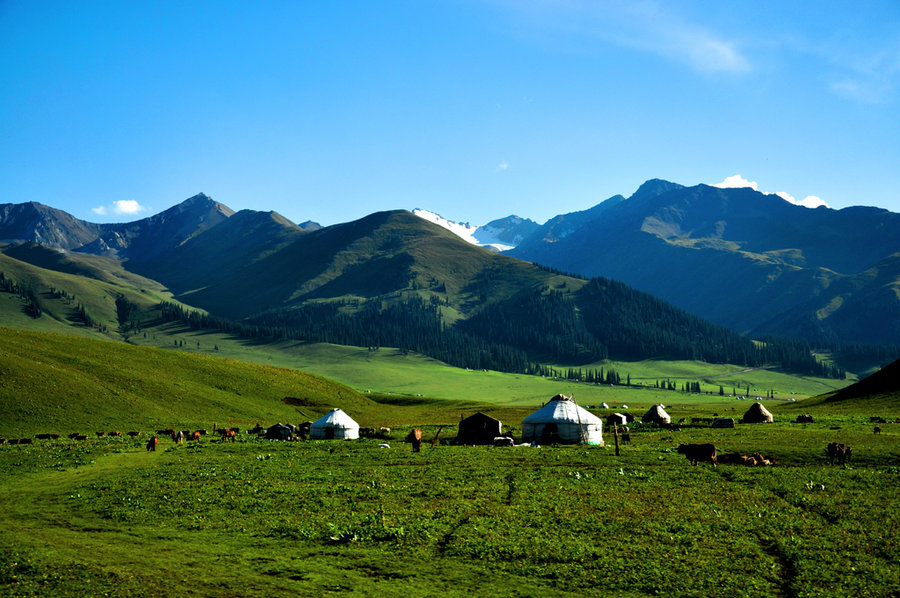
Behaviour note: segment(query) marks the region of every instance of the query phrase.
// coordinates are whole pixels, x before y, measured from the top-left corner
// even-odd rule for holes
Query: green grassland
[[[91,433],[116,429],[146,431],[175,426],[206,429],[218,426],[251,426],[256,423],[299,422],[316,419],[336,406],[345,410],[364,426],[387,426],[399,424],[454,422],[481,403],[423,398],[415,400],[416,409],[401,409],[393,406],[390,399],[376,394],[365,395],[321,376],[284,368],[247,363],[231,359],[61,335],[0,328],[0,436],[17,437],[43,433]]]
[[[49,332],[57,332],[95,338],[119,338],[130,335],[129,331],[120,330],[116,306],[116,297],[122,297],[135,306],[134,321],[153,319],[156,306],[162,301],[173,301],[171,293],[157,282],[128,272],[117,261],[97,256],[74,254],[62,254],[45,248],[35,247],[19,256],[30,259],[42,265],[36,265],[0,252],[0,271],[8,278],[32,288],[40,303],[43,313],[38,319],[25,315],[23,299],[13,294],[0,291],[0,322],[7,326]],[[85,325],[76,312],[80,305],[93,321],[93,325]],[[4,251],[14,251],[8,247]]]
[[[742,596],[889,596],[900,592],[897,485],[900,480],[900,424],[885,424],[882,435],[871,434],[870,414],[897,415],[897,395],[844,405],[839,412],[807,401],[766,403],[776,414],[776,424],[740,425],[734,429],[685,428],[680,431],[636,425],[618,457],[608,430],[604,447],[489,448],[448,446],[460,415],[483,409],[497,415],[517,437],[522,416],[560,390],[591,398],[655,396],[653,390],[621,389],[484,372],[456,371],[415,356],[318,345],[293,354],[289,345],[254,352],[273,362],[265,366],[199,352],[252,352],[254,348],[223,338],[154,329],[147,334],[185,341],[183,351],[0,328],[0,436],[23,437],[43,432],[137,429],[143,437],[37,440],[31,445],[0,445],[0,595],[269,595],[277,592],[296,595],[551,596],[601,595]],[[364,426],[391,425],[390,450],[373,440],[272,442],[241,434],[235,443],[208,438],[179,446],[164,437],[156,453],[143,450],[147,432],[164,427],[210,427],[306,420],[341,406]],[[401,387],[396,395],[365,393],[326,378],[283,367],[292,361],[348,363],[373,378],[376,391],[388,388],[393,376],[415,378],[415,370],[431,371],[435,386]],[[692,466],[674,449],[682,442],[714,442],[721,452],[761,453],[778,458],[776,467]],[[743,411],[750,403],[711,395],[695,396],[659,391],[674,417]],[[852,444],[855,456],[846,466],[828,465],[823,448],[834,441]],[[418,454],[400,441],[411,426],[424,427],[426,447]],[[815,413],[815,424],[789,424],[797,412]],[[671,364],[690,378],[704,369],[698,364]],[[710,375],[771,376],[773,372],[736,372],[723,368]],[[518,379],[524,396],[507,399]],[[643,371],[653,378],[660,364],[647,363]]]
[[[637,431],[618,457],[612,447],[481,448],[441,446],[418,453],[393,440],[391,449],[378,449],[376,441],[316,441],[279,443],[242,436],[235,444],[205,439],[195,445],[176,445],[165,439],[155,453],[146,452],[139,439],[49,440],[33,446],[0,446],[0,595],[48,595],[291,595],[554,596],[596,595],[739,596],[891,596],[900,591],[897,487],[900,471],[896,429],[876,437],[864,426],[771,424],[725,430]],[[683,441],[712,441],[727,450],[777,455],[781,463],[769,468],[691,466],[673,449]],[[856,456],[847,467],[827,465],[822,448],[833,439],[852,443]]]
[[[454,368],[429,358],[388,348],[371,351],[365,348],[290,341],[266,343],[237,338],[231,335],[190,329],[175,322],[146,328],[143,333],[132,337],[131,343],[171,348],[179,341],[178,351],[224,356],[238,360],[309,371],[339,381],[361,392],[369,391],[490,403],[500,406],[531,406],[559,393],[573,395],[582,404],[652,405],[656,403],[705,404],[711,401],[720,404],[719,385],[730,395],[733,387],[738,395],[744,395],[747,385],[751,387],[751,396],[766,396],[767,391],[774,390],[777,405],[792,397],[804,398],[835,390],[851,383],[855,379],[837,380],[794,375],[765,369],[749,370],[743,367],[679,361],[602,362],[579,367],[586,369],[612,368],[624,378],[629,374],[635,387],[600,385],[514,374]],[[656,381],[667,379],[674,381],[680,389],[683,382],[700,381],[702,390],[711,394],[694,395],[660,390],[655,387]],[[567,366],[557,365],[563,371]]]

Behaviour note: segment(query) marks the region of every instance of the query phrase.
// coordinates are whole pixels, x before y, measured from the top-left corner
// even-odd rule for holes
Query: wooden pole
[[[618,427],[617,424],[614,424],[614,434],[615,448],[615,452],[616,456],[620,456],[619,441]]]
[[[434,449],[438,442],[438,438],[444,426],[442,425],[441,425],[438,430],[432,442],[431,447],[433,449]]]

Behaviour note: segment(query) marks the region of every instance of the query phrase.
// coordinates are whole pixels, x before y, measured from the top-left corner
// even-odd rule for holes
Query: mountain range
[[[898,300],[875,290],[895,284],[897,214],[871,208],[840,210],[794,208],[780,199],[745,190],[725,190],[702,186],[688,188],[663,181],[649,181],[628,199],[618,195],[584,212],[557,216],[543,225],[514,216],[468,232],[468,243],[435,222],[437,215],[420,217],[403,210],[375,213],[356,221],[322,228],[310,222],[300,226],[274,212],[234,211],[201,193],[155,216],[124,224],[90,224],[53,208],[34,203],[0,205],[0,239],[10,244],[2,251],[21,273],[23,264],[53,270],[83,266],[85,259],[48,259],[46,248],[107,260],[142,280],[140,294],[155,283],[180,302],[261,332],[351,344],[402,346],[477,367],[491,367],[498,360],[524,367],[527,362],[581,363],[608,357],[698,359],[756,365],[773,360],[797,368],[809,351],[800,345],[754,345],[750,340],[613,280],[604,272],[615,269],[616,278],[661,283],[657,295],[671,302],[719,308],[706,318],[755,335],[801,331],[808,309],[818,310],[806,335],[818,341],[896,342],[900,335],[885,319],[865,321],[876,305],[889,318]],[[800,215],[784,208],[815,212],[821,232],[806,231]],[[474,246],[472,241],[517,245],[505,255]],[[853,257],[844,254],[843,240],[868,241]],[[603,276],[594,280],[563,275],[563,271]],[[858,328],[850,339],[837,324]],[[797,243],[786,249],[781,240],[792,235]],[[868,227],[878,232],[863,234],[853,227]],[[718,290],[720,301],[702,295]],[[741,306],[753,316],[736,317]]]
[[[689,187],[657,179],[645,182],[631,197],[615,196],[587,210],[555,216],[505,252],[511,256],[583,276],[602,276],[619,280],[709,320],[750,336],[780,335],[804,338],[817,343],[865,343],[900,344],[900,215],[875,207],[852,207],[838,210],[822,207],[811,209],[792,204],[775,195],[763,194],[749,188],[725,189],[704,185]]]

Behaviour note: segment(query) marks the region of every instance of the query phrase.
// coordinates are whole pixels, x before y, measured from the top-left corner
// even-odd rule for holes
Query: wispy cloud
[[[506,161],[502,161],[496,168],[496,171],[500,172],[502,171],[506,171],[509,167],[508,163]]]
[[[897,81],[900,76],[900,48],[892,48],[878,51],[869,56],[851,61],[845,68],[846,73],[836,77],[830,84],[830,90],[839,96],[851,100],[871,104],[881,104],[890,100],[897,85]]]
[[[819,197],[811,195],[806,197],[802,200],[798,200],[791,195],[783,191],[779,191],[774,194],[792,204],[813,209],[820,206],[831,207]],[[759,192],[759,186],[757,182],[748,180],[739,174],[726,177],[722,182],[711,185],[720,188],[751,188]]]
[[[751,62],[741,49],[738,41],[693,21],[665,4],[650,0],[617,0],[602,2],[591,0],[567,0],[563,1],[537,0],[529,2],[500,0],[500,4],[524,18],[530,28],[546,34],[575,34],[585,38],[651,53],[682,64],[701,72],[742,72],[751,70]]]
[[[136,215],[148,209],[142,206],[136,200],[118,200],[107,206],[102,205],[91,209],[93,213],[99,215],[106,215],[110,214],[119,215]]]

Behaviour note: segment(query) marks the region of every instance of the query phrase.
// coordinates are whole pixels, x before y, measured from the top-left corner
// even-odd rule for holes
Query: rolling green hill
[[[89,434],[113,429],[150,431],[170,427],[213,428],[213,424],[249,426],[256,423],[295,422],[314,419],[335,407],[341,407],[364,426],[394,421],[397,409],[377,403],[350,388],[321,377],[299,371],[247,363],[234,360],[69,336],[0,328],[0,436],[25,436],[45,432],[68,433],[78,431]],[[443,413],[438,403],[434,413]]]
[[[0,247],[0,271],[8,285],[16,285],[30,291],[30,299],[37,303],[41,315],[37,318],[26,316],[28,300],[11,292],[0,292],[0,312],[6,325],[89,336],[127,337],[131,332],[132,322],[151,320],[158,317],[158,304],[163,301],[174,301],[171,294],[160,283],[126,271],[119,261],[94,255],[66,254],[34,244]]]

